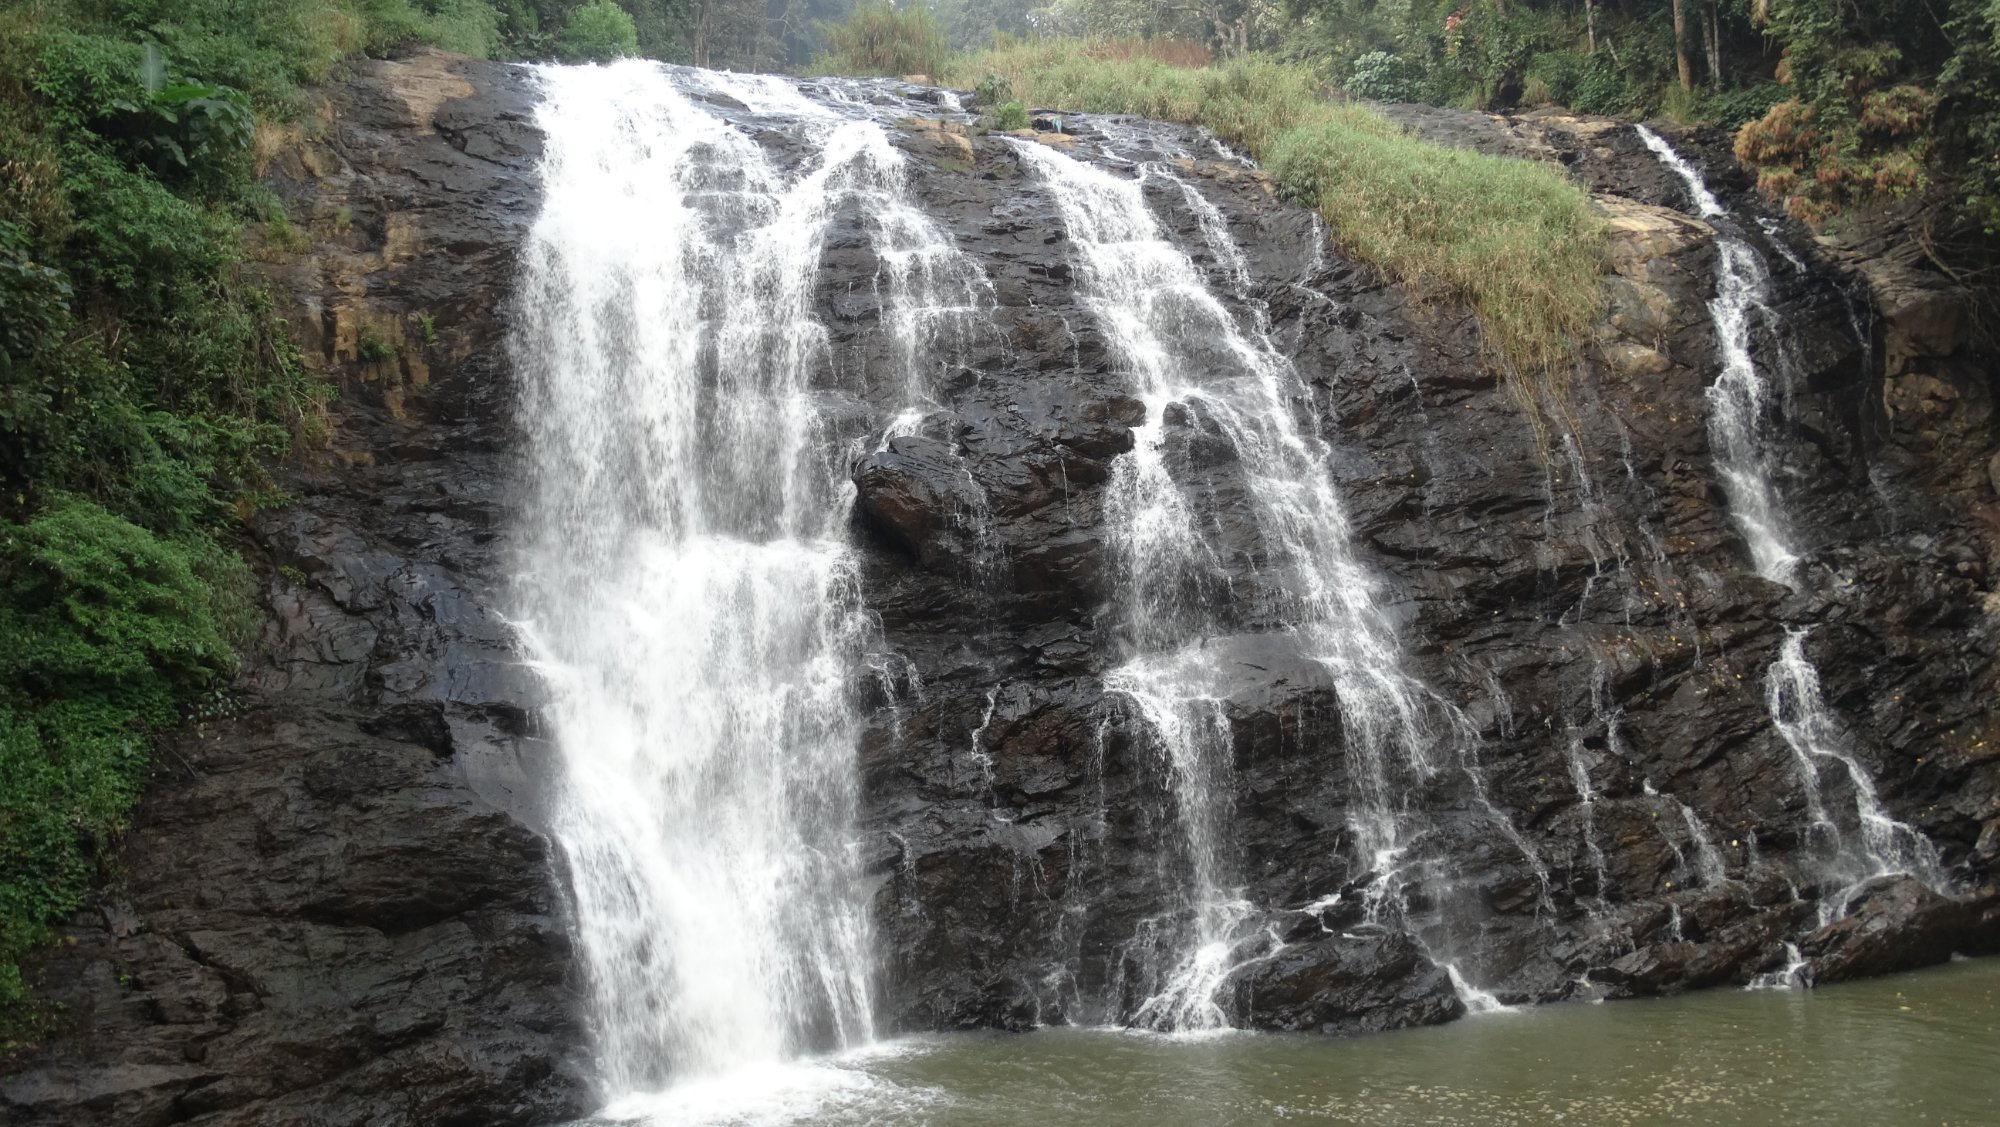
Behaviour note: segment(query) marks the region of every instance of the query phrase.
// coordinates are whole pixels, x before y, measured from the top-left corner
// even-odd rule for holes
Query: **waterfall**
[[[1770,305],[1769,272],[1759,252],[1728,229],[1729,215],[1695,169],[1662,138],[1642,125],[1635,127],[1643,142],[1686,184],[1703,218],[1719,220],[1717,297],[1710,303],[1723,369],[1708,391],[1710,435],[1732,513],[1745,535],[1757,574],[1797,589],[1798,553],[1792,548],[1775,476],[1777,450],[1783,434],[1751,351],[1754,314],[1775,325]],[[1807,628],[1791,628],[1766,676],[1766,702],[1774,726],[1793,753],[1810,822],[1813,877],[1839,890],[1881,874],[1908,873],[1936,889],[1944,883],[1935,850],[1920,833],[1890,816],[1881,802],[1872,778],[1850,749],[1848,737],[1821,693],[1819,675],[1804,651]],[[1844,834],[1824,801],[1821,768],[1837,768],[1852,792],[1857,834]],[[1822,916],[1841,910],[1842,896],[1830,896]]]
[[[544,202],[524,254],[515,340],[531,481],[515,590],[525,646],[551,693],[546,711],[563,767],[552,822],[568,871],[603,1085],[612,1097],[871,1040],[870,930],[857,870],[854,676],[871,636],[846,538],[852,497],[843,450],[865,439],[822,407],[832,366],[825,330],[812,315],[823,243],[841,210],[864,217],[882,265],[884,324],[898,371],[873,375],[913,410],[926,400],[926,350],[977,302],[976,285],[947,239],[904,198],[900,158],[876,122],[835,118],[780,82],[735,89],[734,103],[776,115],[802,146],[801,168],[782,169],[754,139],[690,97],[731,79],[633,61],[607,67],[541,69]]]
[[[1567,750],[1567,763],[1572,783],[1582,811],[1582,833],[1587,855],[1591,861],[1595,878],[1594,914],[1604,914],[1608,908],[1609,880],[1607,859],[1598,841],[1595,806],[1598,795],[1589,778],[1581,735],[1572,731]]]
[[[1472,738],[1465,720],[1404,671],[1397,636],[1382,609],[1382,585],[1356,555],[1348,519],[1333,486],[1327,450],[1310,425],[1307,393],[1289,363],[1256,333],[1247,334],[1152,215],[1139,180],[1124,179],[1033,142],[1014,147],[1056,201],[1065,223],[1080,291],[1147,410],[1133,449],[1114,465],[1107,519],[1124,571],[1117,612],[1128,657],[1105,680],[1135,704],[1161,745],[1177,804],[1186,872],[1183,900],[1136,945],[1147,962],[1146,997],[1129,1019],[1165,1030],[1214,1028],[1229,1020],[1216,994],[1233,973],[1278,945],[1241,891],[1242,875],[1228,839],[1230,731],[1224,705],[1233,657],[1251,646],[1288,645],[1322,672],[1338,700],[1355,799],[1348,812],[1360,871],[1373,873],[1370,916],[1394,915],[1410,840],[1406,782],[1431,776],[1446,763],[1439,749],[1462,749]],[[1204,490],[1227,494],[1254,523],[1258,544],[1249,563],[1258,591],[1232,588],[1217,531],[1196,520],[1188,496]],[[1231,463],[1203,470],[1188,457],[1189,430],[1228,450],[1204,449],[1203,460]],[[1197,220],[1213,238],[1220,219],[1196,207]]]
[[[1848,738],[1822,698],[1817,671],[1804,653],[1806,629],[1790,630],[1767,682],[1767,699],[1775,725],[1794,754],[1807,799],[1813,846],[1821,850],[1825,874],[1844,888],[1889,873],[1908,873],[1935,889],[1943,883],[1937,850],[1921,833],[1893,818],[1882,805],[1873,780],[1848,747]],[[1858,833],[1845,835],[1824,806],[1819,775],[1822,767],[1836,770],[1852,790]]]
[[[1717,229],[1717,294],[1709,304],[1721,353],[1722,371],[1707,390],[1710,435],[1732,515],[1745,535],[1757,574],[1789,585],[1798,557],[1788,543],[1789,536],[1775,482],[1777,436],[1773,432],[1769,390],[1752,356],[1753,314],[1771,318],[1768,268],[1753,247],[1726,230]],[[1642,125],[1635,127],[1645,144],[1686,183],[1703,218],[1724,219],[1726,211],[1693,167],[1662,138]]]

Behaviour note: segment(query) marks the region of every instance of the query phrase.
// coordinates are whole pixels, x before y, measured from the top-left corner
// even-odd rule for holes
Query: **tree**
[[[592,61],[600,62],[639,54],[637,31],[633,17],[612,0],[597,0],[569,12],[557,44],[558,53],[566,60],[575,62]]]
[[[1720,31],[1717,20],[1717,0],[1709,0],[1699,18],[1703,40],[1705,61],[1709,74],[1711,87],[1716,90],[1722,89],[1722,61]]]
[[[1085,38],[1139,39],[1174,39],[1206,44],[1221,55],[1241,54],[1274,43],[1276,4],[1268,0],[1055,0],[1047,7],[1031,12],[1029,18],[1039,32]]]
[[[1671,0],[1674,47],[1680,88],[1684,92],[1692,92],[1693,88],[1692,69],[1687,51],[1684,0]]]

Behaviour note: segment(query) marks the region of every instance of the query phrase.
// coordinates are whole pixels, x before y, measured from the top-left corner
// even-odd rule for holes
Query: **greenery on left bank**
[[[277,149],[316,127],[308,91],[353,57],[425,42],[476,55],[597,58],[677,45],[682,28],[655,3],[454,0],[25,0],[0,9],[0,1012],[24,996],[18,961],[83,903],[149,772],[154,741],[169,728],[223,708],[238,646],[255,624],[239,542],[245,517],[277,498],[271,466],[323,432],[328,389],[303,366],[249,260],[259,247],[295,246],[301,238],[256,174]]]
[[[21,996],[17,960],[81,903],[96,874],[100,848],[118,834],[146,773],[157,733],[214,705],[235,664],[233,641],[247,615],[244,566],[233,547],[242,517],[273,496],[266,462],[315,437],[325,393],[300,364],[264,292],[243,270],[246,227],[282,216],[253,175],[259,124],[299,113],[299,90],[348,46],[324,27],[316,38],[272,8],[225,12],[199,3],[24,3],[0,13],[0,1001]]]
[[[783,69],[824,49],[824,26],[807,15],[845,16],[852,0],[798,0],[795,20],[767,20],[763,5],[731,0],[13,0],[0,7],[0,1019],[25,996],[19,961],[85,902],[151,768],[153,743],[174,726],[224,708],[238,648],[256,623],[239,543],[246,517],[278,498],[271,467],[322,436],[329,390],[300,362],[251,259],[304,245],[258,174],[285,147],[323,127],[310,93],[353,59],[426,44],[477,57],[578,62],[635,55]]]

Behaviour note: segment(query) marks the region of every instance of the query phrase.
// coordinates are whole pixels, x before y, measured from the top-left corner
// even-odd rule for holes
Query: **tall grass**
[[[1306,68],[1251,56],[1203,69],[1170,66],[1140,54],[1122,57],[1098,44],[1043,40],[955,59],[947,74],[961,86],[998,74],[1030,105],[1086,112],[1127,113],[1203,126],[1264,163],[1287,194],[1317,208],[1346,254],[1384,270],[1422,298],[1466,301],[1479,317],[1493,367],[1513,378],[1514,390],[1540,426],[1538,403],[1561,404],[1578,341],[1595,325],[1602,311],[1603,225],[1583,190],[1546,165],[1443,148],[1415,139],[1372,111],[1327,100],[1317,79]]]
[[[1115,39],[1084,42],[1082,50],[1092,58],[1116,61],[1126,61],[1142,58],[1181,68],[1205,68],[1213,62],[1212,53],[1206,45],[1194,41],[1171,39]]]
[[[949,55],[944,31],[928,8],[918,5],[900,9],[885,1],[880,3],[861,3],[845,23],[827,28],[830,55],[817,61],[817,69],[832,73],[864,75],[937,75],[945,67]]]

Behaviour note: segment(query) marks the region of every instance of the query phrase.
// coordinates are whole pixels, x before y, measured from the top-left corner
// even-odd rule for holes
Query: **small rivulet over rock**
[[[1991,361],[1928,295],[1902,296],[1746,197],[1745,178],[1699,138],[1675,140],[1715,182],[1728,215],[1709,215],[1628,125],[1569,116],[1397,111],[1437,141],[1563,165],[1598,198],[1607,231],[1605,319],[1532,418],[1464,306],[1415,296],[1338,252],[1316,217],[1194,129],[1063,111],[1061,145],[972,128],[935,93],[890,80],[805,82],[739,96],[686,79],[680,91],[794,181],[818,167],[825,114],[886,129],[904,194],[977,270],[972,328],[948,334],[886,308],[882,295],[916,255],[879,252],[876,215],[835,194],[812,288],[811,387],[853,506],[844,566],[873,633],[854,656],[859,822],[878,1032],[1170,1019],[1177,990],[1238,1026],[1347,1033],[1450,1021],[1465,1011],[1458,979],[1511,1003],[1651,994],[1747,981],[1803,958],[1822,982],[2000,948],[2000,736],[1992,717],[2000,551]],[[256,527],[271,622],[244,675],[245,712],[176,740],[124,848],[122,875],[33,970],[63,1019],[0,1083],[14,1123],[554,1123],[589,1102],[579,1063],[589,1052],[557,848],[542,830],[555,752],[500,594],[524,473],[505,315],[539,197],[531,72],[424,55],[369,65],[331,97],[332,131],[281,160],[273,183],[315,234],[315,251],[275,270],[299,299],[298,330],[341,385],[336,440]],[[1726,239],[1749,249],[1767,276],[1749,351],[1783,395],[1769,469],[1800,555],[1790,584],[1758,573],[1712,421]],[[1293,616],[1317,558],[1283,502],[1324,484],[1357,567],[1325,601],[1361,589],[1394,652],[1343,666]],[[1159,620],[1203,606],[1201,637],[1168,655],[1196,675],[1212,759],[1178,761],[1130,668]],[[1175,371],[1208,393],[1148,398],[1132,333],[1106,295],[1137,276],[1210,336],[1176,342]],[[1164,581],[1130,547],[1137,482],[1172,481],[1176,520],[1214,550]],[[1208,982],[1175,960],[1217,928],[1235,957]],[[1090,230],[1065,190],[1154,223]],[[1275,427],[1253,432],[1229,413],[1254,374]],[[1257,470],[1296,453],[1329,481],[1275,481]],[[1365,849],[1364,806],[1397,823],[1392,848]],[[929,360],[920,394],[903,378],[914,339]],[[1866,861],[1895,854],[1912,875],[1880,875]],[[1228,896],[1189,897],[1192,871]]]

